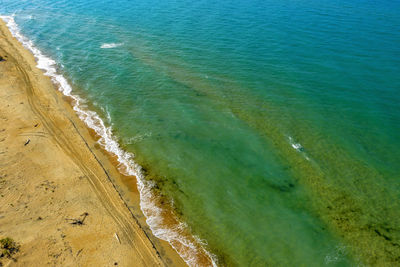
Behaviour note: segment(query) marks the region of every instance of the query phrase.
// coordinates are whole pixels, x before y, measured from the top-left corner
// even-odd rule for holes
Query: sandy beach
[[[136,184],[131,178],[123,177],[107,155],[103,152],[90,132],[74,113],[68,102],[54,87],[49,77],[45,76],[36,66],[35,58],[11,35],[3,21],[0,21],[0,55],[3,59],[0,63],[0,238],[10,237],[21,246],[19,251],[10,258],[0,258],[0,262],[5,266],[40,266],[44,265],[61,266],[181,266],[185,264],[175,251],[166,243],[155,238],[144,223],[143,215],[139,209],[138,192],[121,188],[123,183]],[[124,192],[129,195],[130,203],[125,202],[123,196]]]

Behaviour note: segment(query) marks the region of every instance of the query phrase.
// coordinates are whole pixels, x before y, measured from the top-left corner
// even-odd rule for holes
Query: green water
[[[194,235],[207,242],[206,249],[216,255],[218,264],[232,266],[317,266],[398,265],[400,261],[400,104],[400,80],[398,73],[400,62],[399,4],[395,2],[335,1],[210,1],[165,1],[161,3],[150,1],[116,1],[94,2],[36,0],[30,3],[8,1],[7,8],[0,8],[2,14],[16,13],[15,19],[23,32],[46,54],[58,62],[59,71],[69,79],[76,94],[88,100],[92,109],[96,110],[110,127],[124,149],[135,154],[135,161],[146,169],[146,179],[155,181],[157,190],[173,203],[177,213]]]

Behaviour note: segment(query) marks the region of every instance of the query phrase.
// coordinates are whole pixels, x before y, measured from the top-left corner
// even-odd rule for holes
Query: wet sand
[[[0,257],[0,262],[5,266],[36,266],[41,265],[84,266],[181,266],[185,263],[168,244],[155,238],[144,223],[144,218],[139,207],[138,194],[135,190],[123,188],[123,183],[134,183],[133,179],[122,176],[107,155],[101,149],[90,132],[75,114],[68,102],[54,87],[49,77],[36,67],[35,58],[9,32],[4,22],[0,20],[0,55],[4,60],[0,62],[0,238],[11,237],[20,245],[20,250],[10,259]],[[122,194],[127,192],[130,194],[128,204]],[[76,224],[77,220],[81,220],[84,224]]]

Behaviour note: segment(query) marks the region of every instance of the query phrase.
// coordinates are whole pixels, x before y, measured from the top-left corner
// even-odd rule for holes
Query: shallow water
[[[134,161],[145,168],[146,180],[154,181],[158,190],[170,200],[193,234],[204,240],[206,249],[215,255],[220,265],[261,266],[267,265],[342,266],[365,264],[399,263],[400,251],[400,163],[400,80],[398,73],[400,63],[399,2],[329,1],[211,1],[101,1],[6,1],[0,6],[0,14],[13,16],[22,31],[43,53],[57,62],[57,71],[68,79],[76,96],[88,100],[90,108],[97,112],[125,150],[136,155]]]

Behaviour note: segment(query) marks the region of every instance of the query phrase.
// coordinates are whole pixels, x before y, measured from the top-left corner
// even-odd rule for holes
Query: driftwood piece
[[[119,236],[118,236],[116,232],[114,235],[117,240],[119,243],[120,245],[121,243]]]

